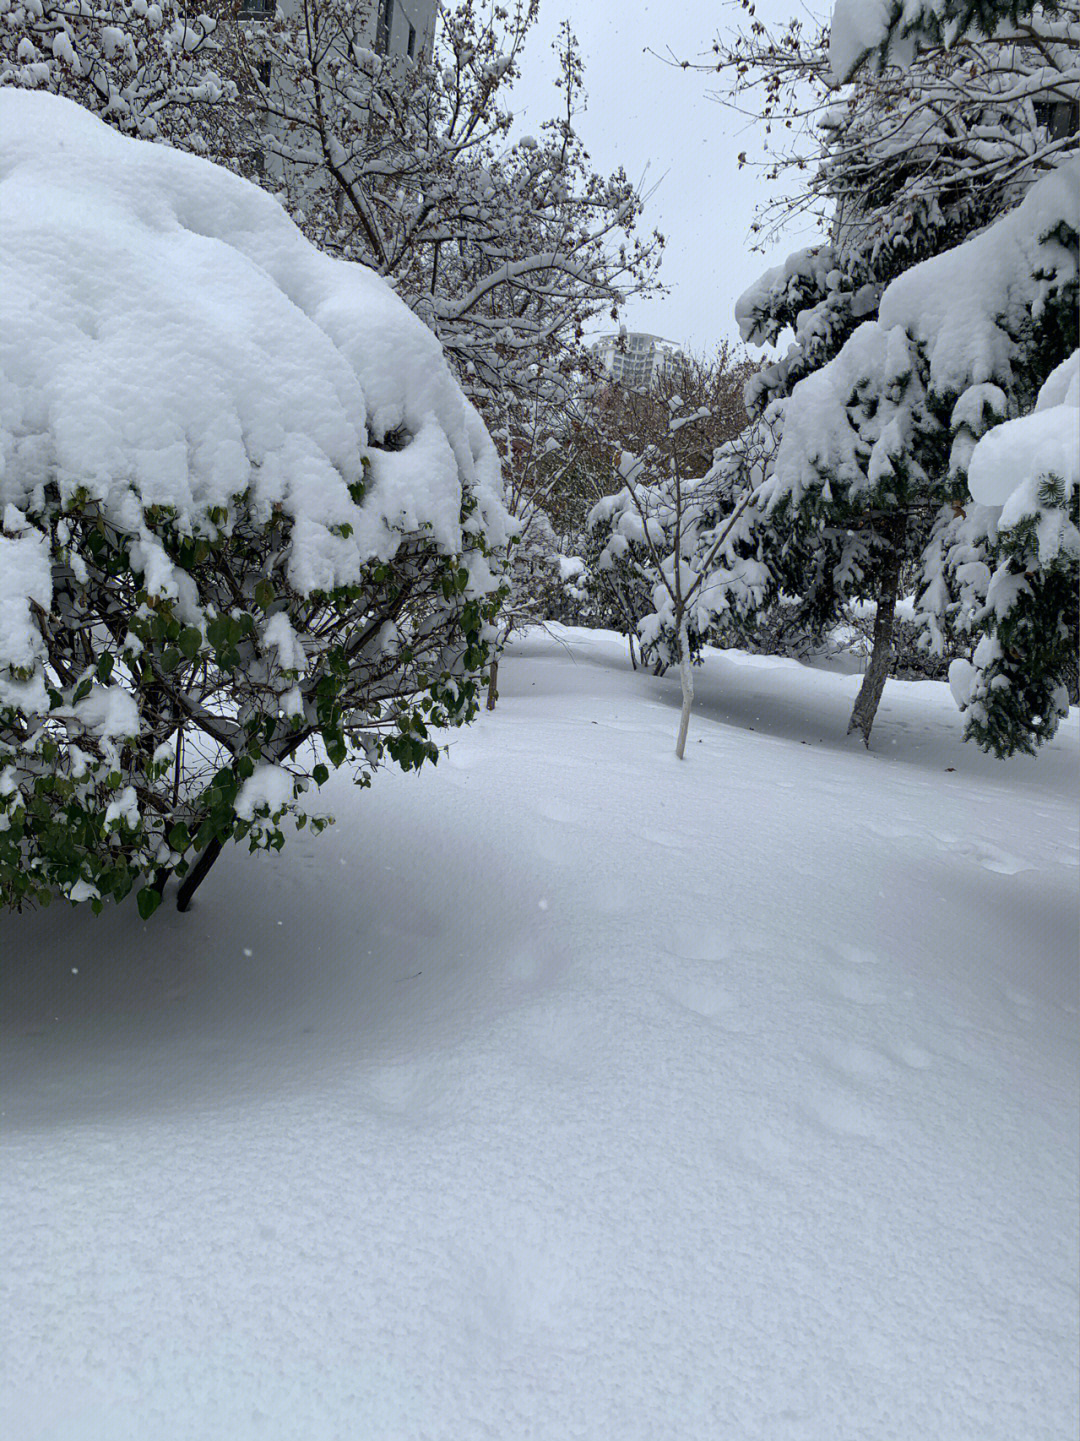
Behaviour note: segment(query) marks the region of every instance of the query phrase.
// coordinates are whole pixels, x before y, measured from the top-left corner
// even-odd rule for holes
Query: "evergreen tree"
[[[922,335],[879,323],[885,288],[916,266],[956,245],[1017,203],[1039,176],[1051,173],[1075,148],[1075,137],[1057,135],[1045,99],[1076,93],[1076,4],[1031,10],[1022,30],[941,50],[928,30],[911,66],[856,73],[854,86],[835,96],[825,33],[808,40],[796,22],[775,42],[760,25],[720,52],[720,68],[733,68],[738,95],[756,80],[765,85],[764,115],[771,125],[782,114],[785,97],[811,87],[799,113],[816,117],[820,151],[803,192],[804,203],[828,206],[831,243],[799,252],[767,275],[740,300],[736,313],[745,339],[767,344],[790,326],[796,339],[784,357],[766,363],[748,389],[749,407],[782,440],[752,507],[763,529],[762,552],[780,590],[799,596],[804,622],[816,630],[837,616],[844,601],[870,599],[876,603],[873,653],[851,720],[867,741],[892,657],[893,620],[901,575],[927,590],[934,551],[927,546],[945,517],[966,501],[963,444],[972,443],[988,420],[966,410],[954,425],[946,389],[930,375]],[[1033,401],[1036,388],[1019,364],[997,416]],[[802,172],[811,160],[795,152],[774,163],[774,175],[789,161]],[[1050,344],[1035,369],[1068,353]],[[960,627],[967,623],[955,605],[940,618]],[[840,10],[832,47],[846,44]],[[945,308],[952,298],[942,291],[935,303]],[[859,52],[865,62],[877,40]]]

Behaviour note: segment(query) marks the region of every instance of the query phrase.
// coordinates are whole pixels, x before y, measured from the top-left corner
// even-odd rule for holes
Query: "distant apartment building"
[[[432,59],[441,0],[354,0],[354,12],[361,39],[376,53],[426,64]],[[251,173],[260,179],[285,180],[288,163],[273,154],[273,145],[268,155],[264,137],[280,127],[280,121],[264,121],[258,134],[253,126],[249,131],[250,147],[246,154]],[[303,0],[241,0],[238,18],[243,23],[272,21],[278,14],[286,21],[294,21],[302,16]],[[288,92],[269,60],[259,65],[259,79],[268,87],[278,81],[279,97],[288,101]]]
[[[375,0],[373,48],[380,53],[405,55],[410,58],[430,60],[433,48],[439,0]]]
[[[658,336],[644,333],[621,333],[602,336],[592,348],[608,377],[614,382],[633,389],[652,387],[675,366],[682,356],[681,350],[673,343]]]
[[[361,14],[371,49],[381,54],[406,56],[415,59],[430,60],[433,51],[436,25],[440,0],[357,0],[357,11]],[[300,0],[242,0],[239,17],[245,21],[272,18],[279,8],[286,18],[300,11]]]

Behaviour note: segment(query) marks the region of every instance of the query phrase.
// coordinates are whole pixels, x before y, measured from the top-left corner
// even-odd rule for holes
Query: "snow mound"
[[[40,93],[0,91],[0,510],[38,511],[43,486],[95,503],[121,531],[143,538],[148,588],[167,594],[176,583],[166,559],[145,531],[146,510],[171,506],[180,530],[197,534],[241,493],[257,517],[279,505],[293,521],[289,582],[303,595],[355,581],[365,560],[392,558],[406,529],[424,528],[448,554],[463,551],[462,491],[474,492],[480,505],[471,525],[497,544],[504,532],[497,454],[475,410],[466,402],[432,334],[372,271],[318,253],[267,193],[219,167],[167,147],[125,138],[71,102]]]

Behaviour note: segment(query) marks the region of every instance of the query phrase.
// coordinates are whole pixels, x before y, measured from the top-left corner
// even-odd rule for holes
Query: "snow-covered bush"
[[[637,454],[624,450],[617,463],[622,489],[601,499],[589,514],[588,523],[603,545],[589,567],[596,577],[606,579],[621,611],[634,610],[643,661],[657,673],[678,665],[684,702],[675,754],[682,759],[693,698],[692,666],[698,661],[703,643],[718,629],[732,626],[762,607],[773,587],[770,572],[761,562],[750,506],[754,491],[745,486],[740,493],[731,487],[757,471],[740,449],[756,440],[745,434],[717,448],[711,466],[700,476],[687,475],[684,470],[689,430],[709,419],[707,408],[689,410],[679,395],[668,401],[668,420],[663,437]],[[746,463],[732,466],[733,454]],[[639,598],[644,592],[649,598],[647,607]]]
[[[653,592],[656,579],[656,563],[646,538],[645,525],[636,508],[632,489],[626,486],[598,500],[588,515],[584,556],[586,566],[585,587],[594,626],[617,631],[628,638],[632,660],[640,623],[654,611]],[[640,500],[647,513],[653,512],[653,519],[663,497],[646,483],[641,489]],[[642,662],[659,675],[669,667],[670,657],[642,650]],[[657,519],[653,534],[662,554],[665,548],[666,530]],[[627,452],[628,465],[637,459]],[[701,642],[692,648],[696,654]]]
[[[121,897],[141,881],[140,908],[153,910],[167,874],[188,872],[182,902],[229,837],[280,847],[282,816],[334,767],[351,760],[362,784],[383,755],[407,769],[437,756],[432,728],[465,722],[474,714],[498,583],[493,549],[507,535],[495,449],[426,329],[370,271],[317,253],[271,197],[224,169],[169,148],[123,137],[78,106],[54,97],[6,89],[0,104],[0,902]]]
[[[747,428],[743,389],[753,367],[725,341],[711,357],[681,357],[651,388],[631,389],[610,382],[598,385],[583,410],[583,443],[576,475],[581,494],[595,497],[573,546],[585,564],[576,587],[580,624],[618,630],[633,642],[641,634],[644,663],[657,674],[678,661],[678,630],[659,595],[667,594],[660,569],[677,542],[684,556],[708,563],[715,522],[731,497],[727,468],[717,463]],[[696,610],[687,616],[690,655],[696,658],[721,598],[715,589],[698,616]]]
[[[652,582],[648,552],[617,528],[620,517],[615,508],[631,504],[628,494],[621,501],[614,496],[604,498],[591,510],[582,548],[583,572],[578,585],[583,595],[578,623],[588,627],[612,630],[628,638],[631,658],[637,668],[634,648],[639,621],[651,611]],[[659,674],[667,667],[653,660]]]

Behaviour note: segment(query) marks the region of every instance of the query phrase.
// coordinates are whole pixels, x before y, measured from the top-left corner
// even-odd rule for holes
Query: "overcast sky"
[[[572,19],[584,57],[588,108],[577,127],[596,169],[607,173],[620,165],[647,191],[659,182],[645,214],[647,229],[658,228],[668,239],[661,276],[671,293],[646,302],[630,302],[622,316],[629,329],[655,332],[698,353],[711,351],[722,338],[738,338],[732,312],[736,297],[768,267],[813,238],[804,226],[795,226],[766,254],[752,251],[749,231],[756,205],[772,192],[754,171],[737,169],[739,151],[761,154],[764,137],[708,95],[720,84],[717,76],[672,68],[645,51],[673,51],[681,58],[706,58],[717,29],[735,22],[738,12],[718,0],[623,0],[541,0],[540,21],[525,51],[523,74],[514,93],[521,133],[533,130],[554,113],[559,94],[552,89],[555,66],[549,49],[563,18]],[[757,15],[766,20],[808,11],[798,0],[757,0]],[[822,14],[828,0],[811,0],[811,10]]]

